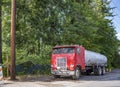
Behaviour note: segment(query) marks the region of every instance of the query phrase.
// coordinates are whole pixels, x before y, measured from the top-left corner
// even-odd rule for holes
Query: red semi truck
[[[103,55],[102,54],[91,51],[85,50],[85,48],[81,46],[77,45],[65,45],[61,46],[57,46],[53,47],[51,59],[51,72],[54,76],[55,78],[59,78],[61,76],[72,76],[73,79],[79,79],[81,75],[81,73],[91,74],[89,73],[93,72],[96,75],[104,75],[105,73],[105,69],[107,62],[107,58]]]

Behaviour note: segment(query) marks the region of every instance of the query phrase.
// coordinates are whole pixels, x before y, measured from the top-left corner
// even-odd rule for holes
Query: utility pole
[[[0,0],[0,64],[2,64],[2,0]]]
[[[10,74],[11,80],[15,80],[16,78],[16,74],[15,63],[16,57],[16,53],[15,48],[16,50],[15,43],[15,39],[16,35],[15,37],[16,33],[16,0],[11,0],[11,39],[10,46],[11,44],[10,53]]]

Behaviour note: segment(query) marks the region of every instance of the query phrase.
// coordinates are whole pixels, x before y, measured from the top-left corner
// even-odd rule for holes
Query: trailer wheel
[[[55,79],[56,78],[60,78],[60,75],[53,75]]]
[[[102,67],[102,75],[104,75],[106,73],[105,68],[106,67]]]
[[[78,66],[75,71],[75,75],[71,77],[74,79],[77,80],[79,79],[81,74],[80,69]]]
[[[101,75],[102,74],[102,70],[101,67],[96,67],[94,70],[94,74],[97,75]]]
[[[102,74],[102,70],[101,67],[98,67],[98,75],[101,75]]]

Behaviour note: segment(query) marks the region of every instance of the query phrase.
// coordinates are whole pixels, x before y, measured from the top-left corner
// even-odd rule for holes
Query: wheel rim
[[[76,69],[76,77],[78,80],[80,76],[80,72],[79,69]]]
[[[98,70],[99,71],[99,75],[103,74],[102,73],[101,67],[99,67]]]

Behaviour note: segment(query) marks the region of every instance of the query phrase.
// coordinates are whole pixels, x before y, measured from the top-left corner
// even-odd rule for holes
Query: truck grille
[[[60,70],[66,70],[66,58],[57,58],[57,68],[58,66]]]

